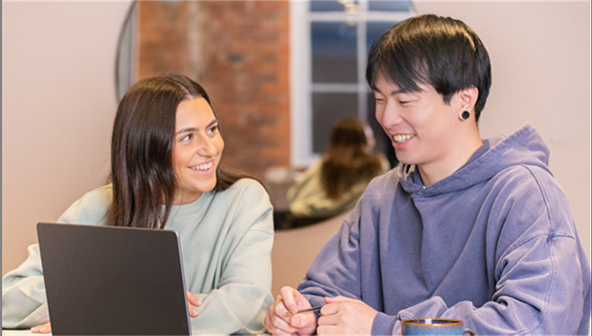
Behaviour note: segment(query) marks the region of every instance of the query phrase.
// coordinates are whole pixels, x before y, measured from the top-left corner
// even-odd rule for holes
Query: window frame
[[[313,153],[312,97],[313,93],[358,93],[358,117],[367,121],[368,109],[368,95],[370,91],[365,80],[365,73],[367,54],[367,22],[398,22],[413,16],[415,12],[412,3],[410,2],[410,10],[406,12],[378,11],[368,11],[368,1],[358,1],[358,11],[354,14],[343,12],[310,12],[310,1],[290,1],[290,121],[291,126],[290,139],[290,161],[292,167],[307,167],[319,158],[320,154]],[[312,22],[349,22],[356,22],[357,36],[357,65],[358,83],[312,83],[312,55],[311,28]]]

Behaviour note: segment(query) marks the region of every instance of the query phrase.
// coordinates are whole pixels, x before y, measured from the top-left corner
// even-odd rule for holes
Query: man
[[[476,124],[485,105],[491,83],[489,56],[479,37],[461,21],[432,15],[422,15],[403,21],[386,32],[373,44],[368,57],[367,78],[376,98],[376,117],[391,140],[401,166],[373,180],[353,211],[347,217],[341,229],[321,250],[298,289],[284,287],[266,317],[266,325],[272,334],[400,334],[402,320],[422,317],[459,319],[478,334],[587,334],[590,320],[590,269],[578,236],[567,199],[548,168],[548,148],[532,126],[527,125],[512,135],[482,141]],[[318,313],[297,313],[312,306],[324,305]]]

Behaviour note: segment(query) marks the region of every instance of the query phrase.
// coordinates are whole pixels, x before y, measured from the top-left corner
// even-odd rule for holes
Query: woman
[[[111,184],[93,190],[74,203],[58,220],[63,223],[141,227],[176,230],[180,237],[192,327],[196,332],[224,334],[237,333],[261,333],[264,329],[262,320],[267,308],[273,301],[270,291],[271,281],[270,253],[273,241],[272,206],[262,184],[241,174],[219,166],[224,144],[217,118],[206,92],[199,84],[184,76],[168,75],[144,79],[130,89],[120,103],[114,123],[111,150]],[[3,327],[14,328],[31,327],[48,321],[47,307],[38,247],[34,245],[29,248],[30,256],[19,268],[8,273],[3,279]],[[33,332],[51,332],[48,324],[33,328]]]
[[[333,127],[329,144],[322,159],[315,163],[304,173],[302,178],[289,189],[287,195],[289,206],[290,214],[299,219],[306,218],[320,220],[335,216],[353,208],[372,178],[382,174],[388,170],[389,166],[388,162],[384,156],[373,152],[375,142],[371,128],[360,120],[355,118],[339,120]]]

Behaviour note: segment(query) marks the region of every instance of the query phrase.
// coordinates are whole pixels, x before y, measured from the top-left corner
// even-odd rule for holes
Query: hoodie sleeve
[[[462,301],[448,305],[442,297],[436,296],[400,311],[393,317],[380,312],[374,320],[373,334],[401,334],[401,320],[423,317],[459,319],[464,321],[465,327],[471,329],[478,335],[547,335],[588,334],[590,318],[590,270],[576,232],[568,201],[563,192],[550,175],[537,169],[528,168],[529,172],[537,183],[525,188],[524,178],[521,186],[513,186],[514,190],[522,187],[525,193],[518,195],[516,203],[506,200],[504,206],[511,210],[497,213],[504,223],[495,238],[497,250],[495,268],[495,286],[489,302],[477,307],[470,301]]]
[[[577,251],[573,238],[557,236],[543,236],[531,240],[515,249],[500,261],[501,277],[491,301],[480,307],[475,307],[471,301],[463,301],[449,307],[441,297],[434,297],[401,311],[395,316],[389,316],[380,312],[375,319],[372,334],[376,335],[393,334],[401,334],[401,321],[411,318],[426,317],[459,319],[464,321],[466,327],[481,335],[499,335],[532,334],[538,335],[577,334],[582,320],[588,321],[590,316],[583,316],[584,296],[589,295],[589,288],[583,283],[579,264],[574,256]],[[589,329],[585,326],[581,330],[587,333]]]
[[[307,273],[305,278],[300,284],[298,289],[309,301],[313,306],[324,304],[324,297],[333,297],[341,295],[347,297],[356,299],[360,299],[360,278],[359,274],[360,270],[359,239],[359,226],[352,224],[356,210],[347,216],[343,224],[339,230],[323,247],[313,262]]]

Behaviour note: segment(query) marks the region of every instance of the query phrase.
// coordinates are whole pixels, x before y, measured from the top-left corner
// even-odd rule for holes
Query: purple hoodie
[[[466,327],[481,335],[533,334],[538,335],[587,334],[590,320],[591,288],[590,268],[577,234],[568,200],[548,168],[549,150],[533,127],[528,124],[510,136],[487,140],[465,165],[448,177],[425,188],[413,166],[404,165],[374,179],[340,230],[322,249],[298,288],[313,305],[323,304],[323,297],[340,295],[360,299],[378,311],[371,330],[373,335],[400,334],[402,320],[410,318],[451,318],[463,320]]]

